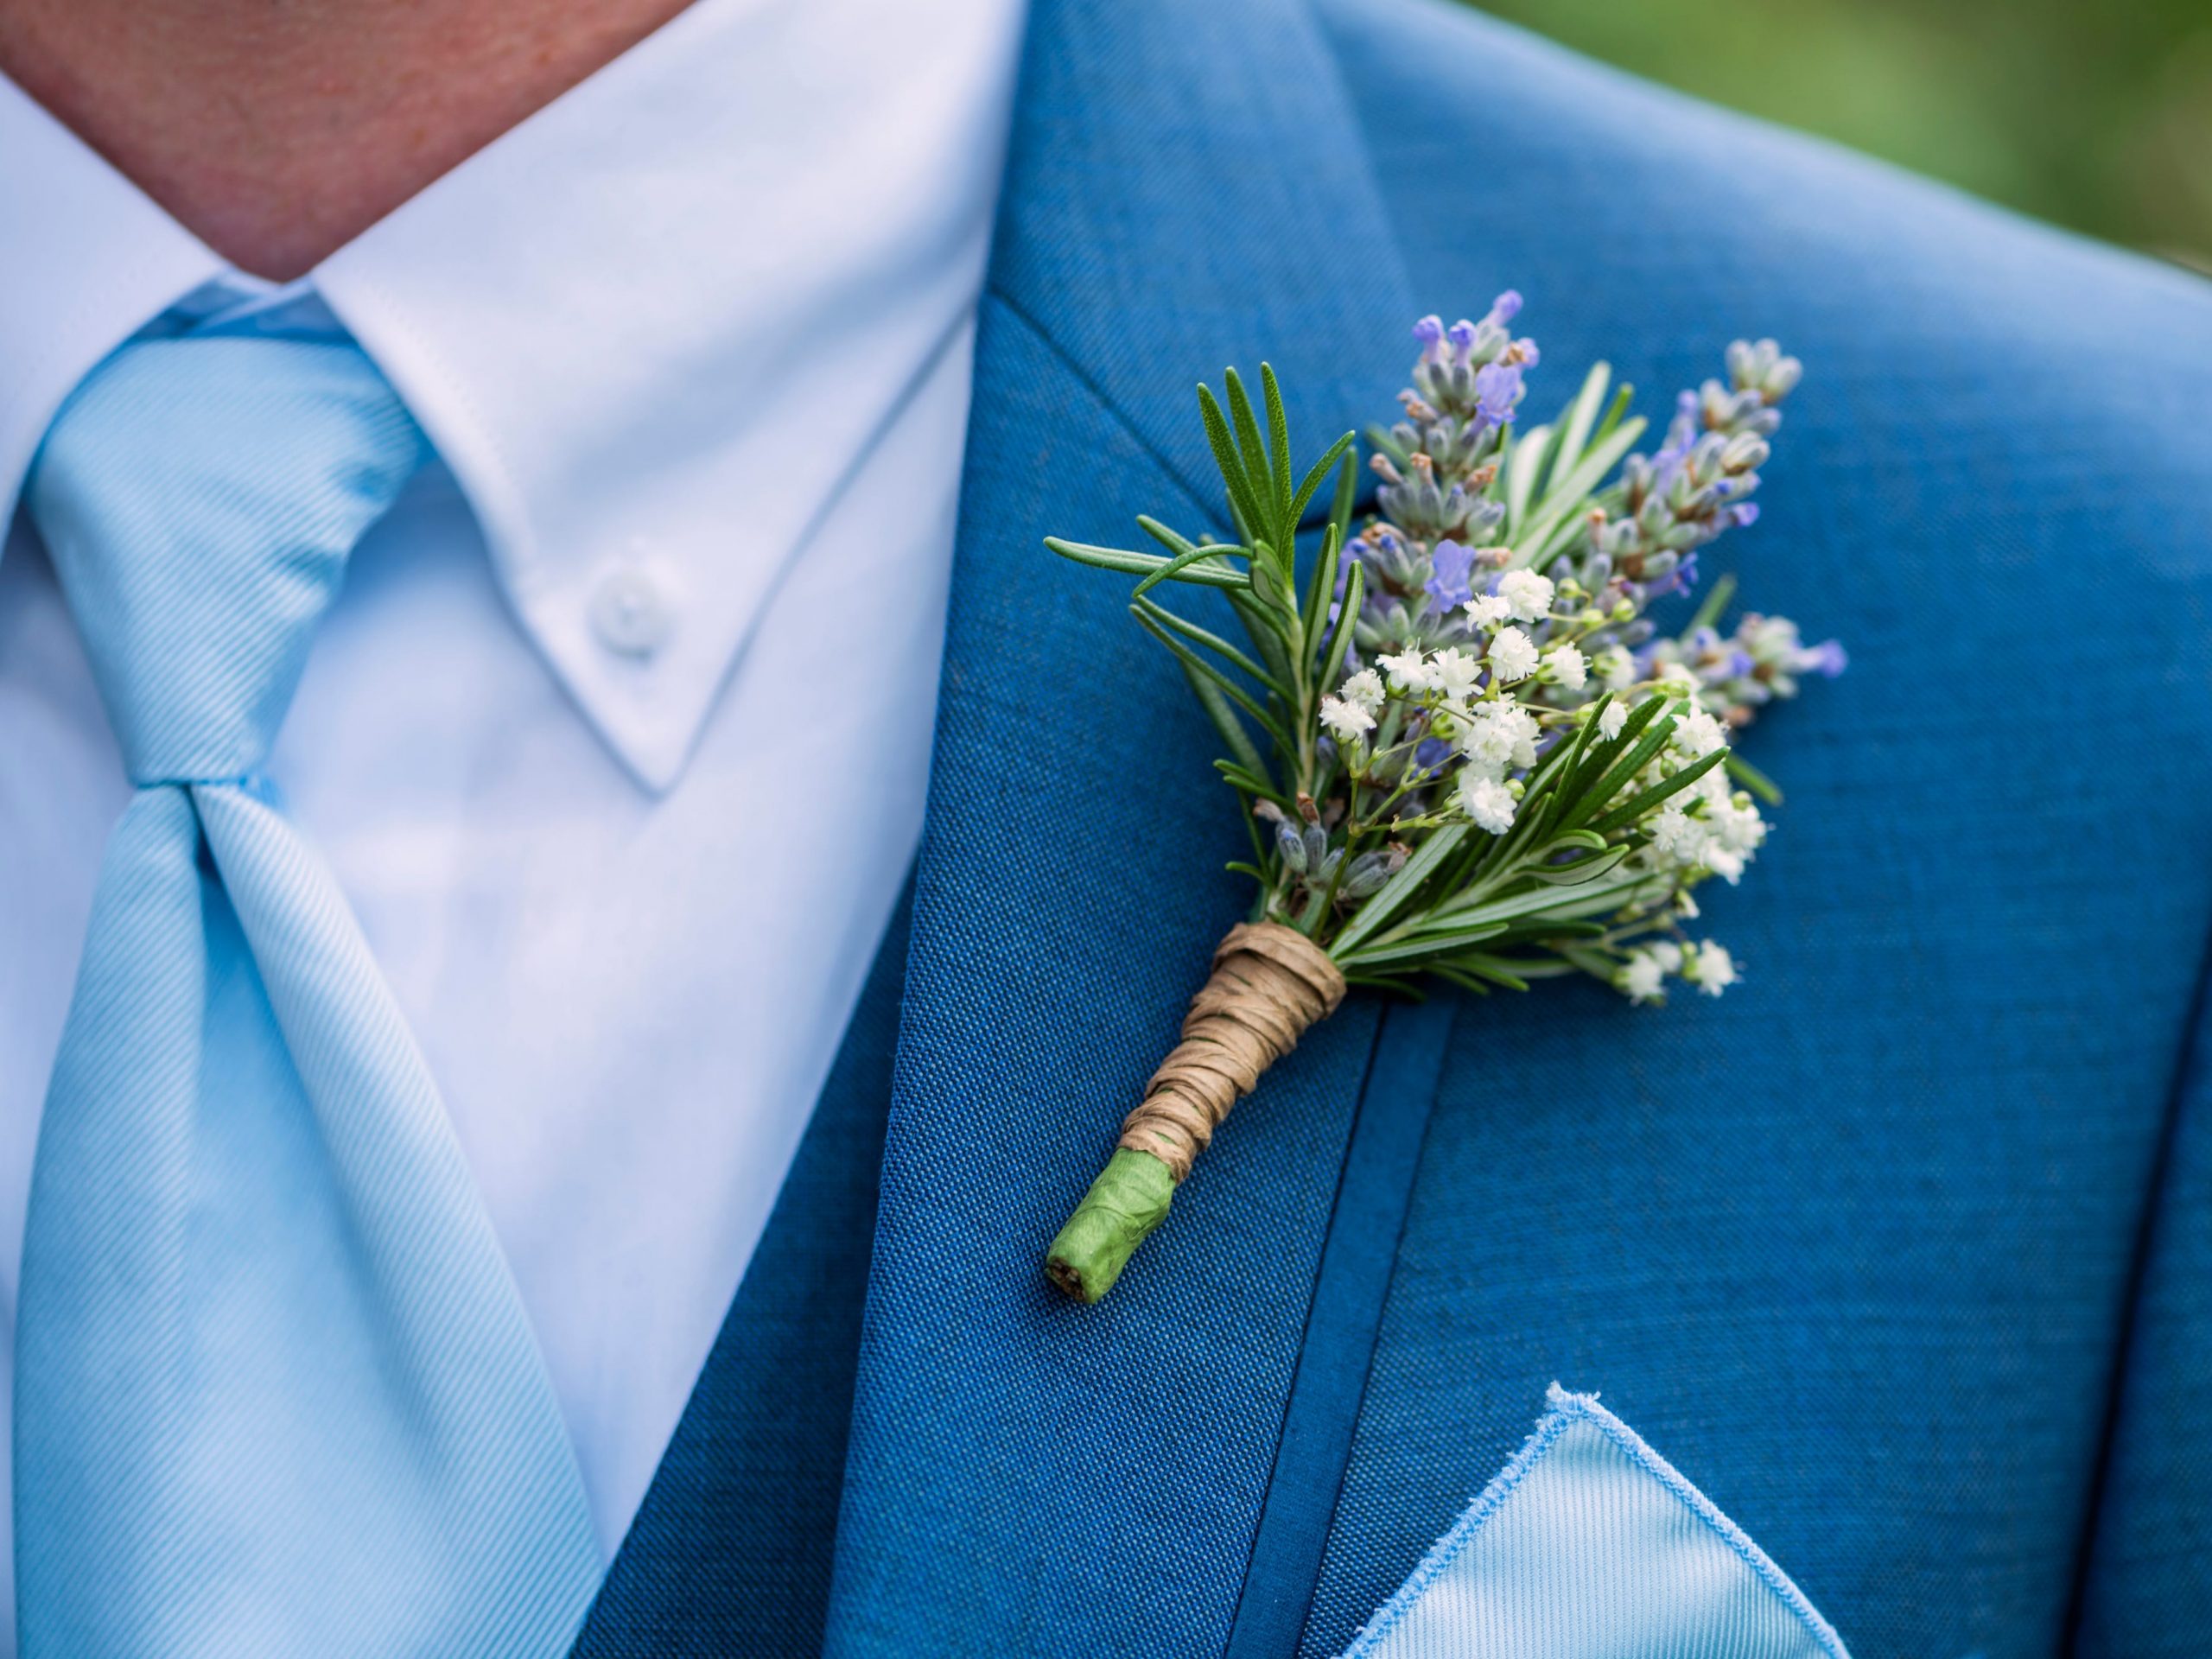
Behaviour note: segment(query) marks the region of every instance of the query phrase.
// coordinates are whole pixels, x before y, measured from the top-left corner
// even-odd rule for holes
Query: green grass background
[[[1582,52],[1708,99],[1824,135],[2037,216],[2212,271],[2212,0],[1476,0],[1485,10]]]

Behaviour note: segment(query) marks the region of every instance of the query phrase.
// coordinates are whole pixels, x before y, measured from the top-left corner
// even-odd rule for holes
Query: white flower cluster
[[[1725,946],[1710,939],[1688,946],[1663,939],[1630,950],[1615,976],[1615,986],[1636,1002],[1651,1004],[1664,1002],[1664,979],[1676,975],[1708,995],[1718,996],[1728,987],[1739,978],[1733,957]]]
[[[1355,776],[1376,789],[1374,742],[1390,746],[1395,760],[1378,771],[1401,778],[1396,796],[1436,786],[1439,796],[1419,809],[1431,823],[1462,820],[1492,836],[1503,836],[1515,824],[1529,769],[1536,766],[1548,733],[1558,741],[1593,719],[1601,741],[1620,738],[1635,709],[1652,696],[1683,702],[1666,743],[1637,774],[1624,780],[1608,806],[1633,798],[1728,747],[1728,725],[1697,700],[1698,687],[1687,671],[1673,671],[1606,700],[1600,709],[1524,702],[1516,689],[1532,677],[1579,690],[1592,665],[1573,644],[1555,645],[1539,659],[1529,635],[1514,619],[1551,604],[1553,583],[1522,571],[1501,579],[1498,593],[1470,603],[1482,649],[1406,647],[1352,673],[1320,706],[1320,721]],[[1614,985],[1639,1003],[1662,1001],[1664,981],[1672,975],[1714,996],[1737,979],[1733,960],[1724,946],[1649,936],[1696,913],[1688,889],[1712,875],[1736,884],[1769,829],[1750,795],[1731,790],[1725,766],[1714,765],[1637,820],[1611,832],[1630,849],[1627,868],[1656,879],[1663,899],[1644,903],[1621,929],[1622,944],[1611,947]]]

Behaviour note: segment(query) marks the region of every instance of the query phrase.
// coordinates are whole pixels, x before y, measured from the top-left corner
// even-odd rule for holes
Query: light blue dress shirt
[[[334,314],[396,385],[441,456],[357,553],[272,759],[298,822],[327,856],[436,1077],[551,1371],[607,1551],[627,1527],[763,1226],[905,874],[920,824],[968,401],[973,322],[1001,168],[1020,0],[702,0],[664,29],[459,168],[287,289],[235,272],[4,80],[0,98],[0,523],[15,518],[0,563],[0,1411],[4,1409],[30,1154],[104,844],[129,789],[74,633],[15,495],[52,411],[93,363],[142,327],[252,327],[302,308]],[[0,1489],[0,1633],[10,1629],[4,1495]]]

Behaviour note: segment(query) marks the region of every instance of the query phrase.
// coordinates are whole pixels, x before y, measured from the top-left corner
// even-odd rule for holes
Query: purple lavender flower
[[[1848,654],[1839,640],[1831,639],[1807,650],[1801,660],[1801,666],[1805,671],[1819,673],[1825,677],[1834,678],[1843,673],[1848,666]]]
[[[1694,550],[1677,557],[1663,551],[1645,560],[1646,573],[1650,578],[1646,588],[1646,598],[1654,599],[1691,591],[1698,579],[1698,559]]]
[[[1447,539],[1436,546],[1432,556],[1432,575],[1424,589],[1436,607],[1447,610],[1455,609],[1472,600],[1471,574],[1475,561],[1475,550]]]
[[[1474,376],[1477,398],[1476,418],[1482,425],[1502,426],[1511,419],[1514,410],[1524,392],[1521,367],[1516,361],[1500,361],[1483,366]]]

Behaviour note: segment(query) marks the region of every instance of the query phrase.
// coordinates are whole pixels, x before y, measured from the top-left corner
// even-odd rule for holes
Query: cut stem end
[[[1165,1161],[1147,1153],[1118,1147],[1048,1249],[1046,1268],[1050,1281],[1070,1297],[1087,1304],[1100,1300],[1117,1279],[1140,1243],[1157,1228],[1168,1211],[1176,1181]]]

